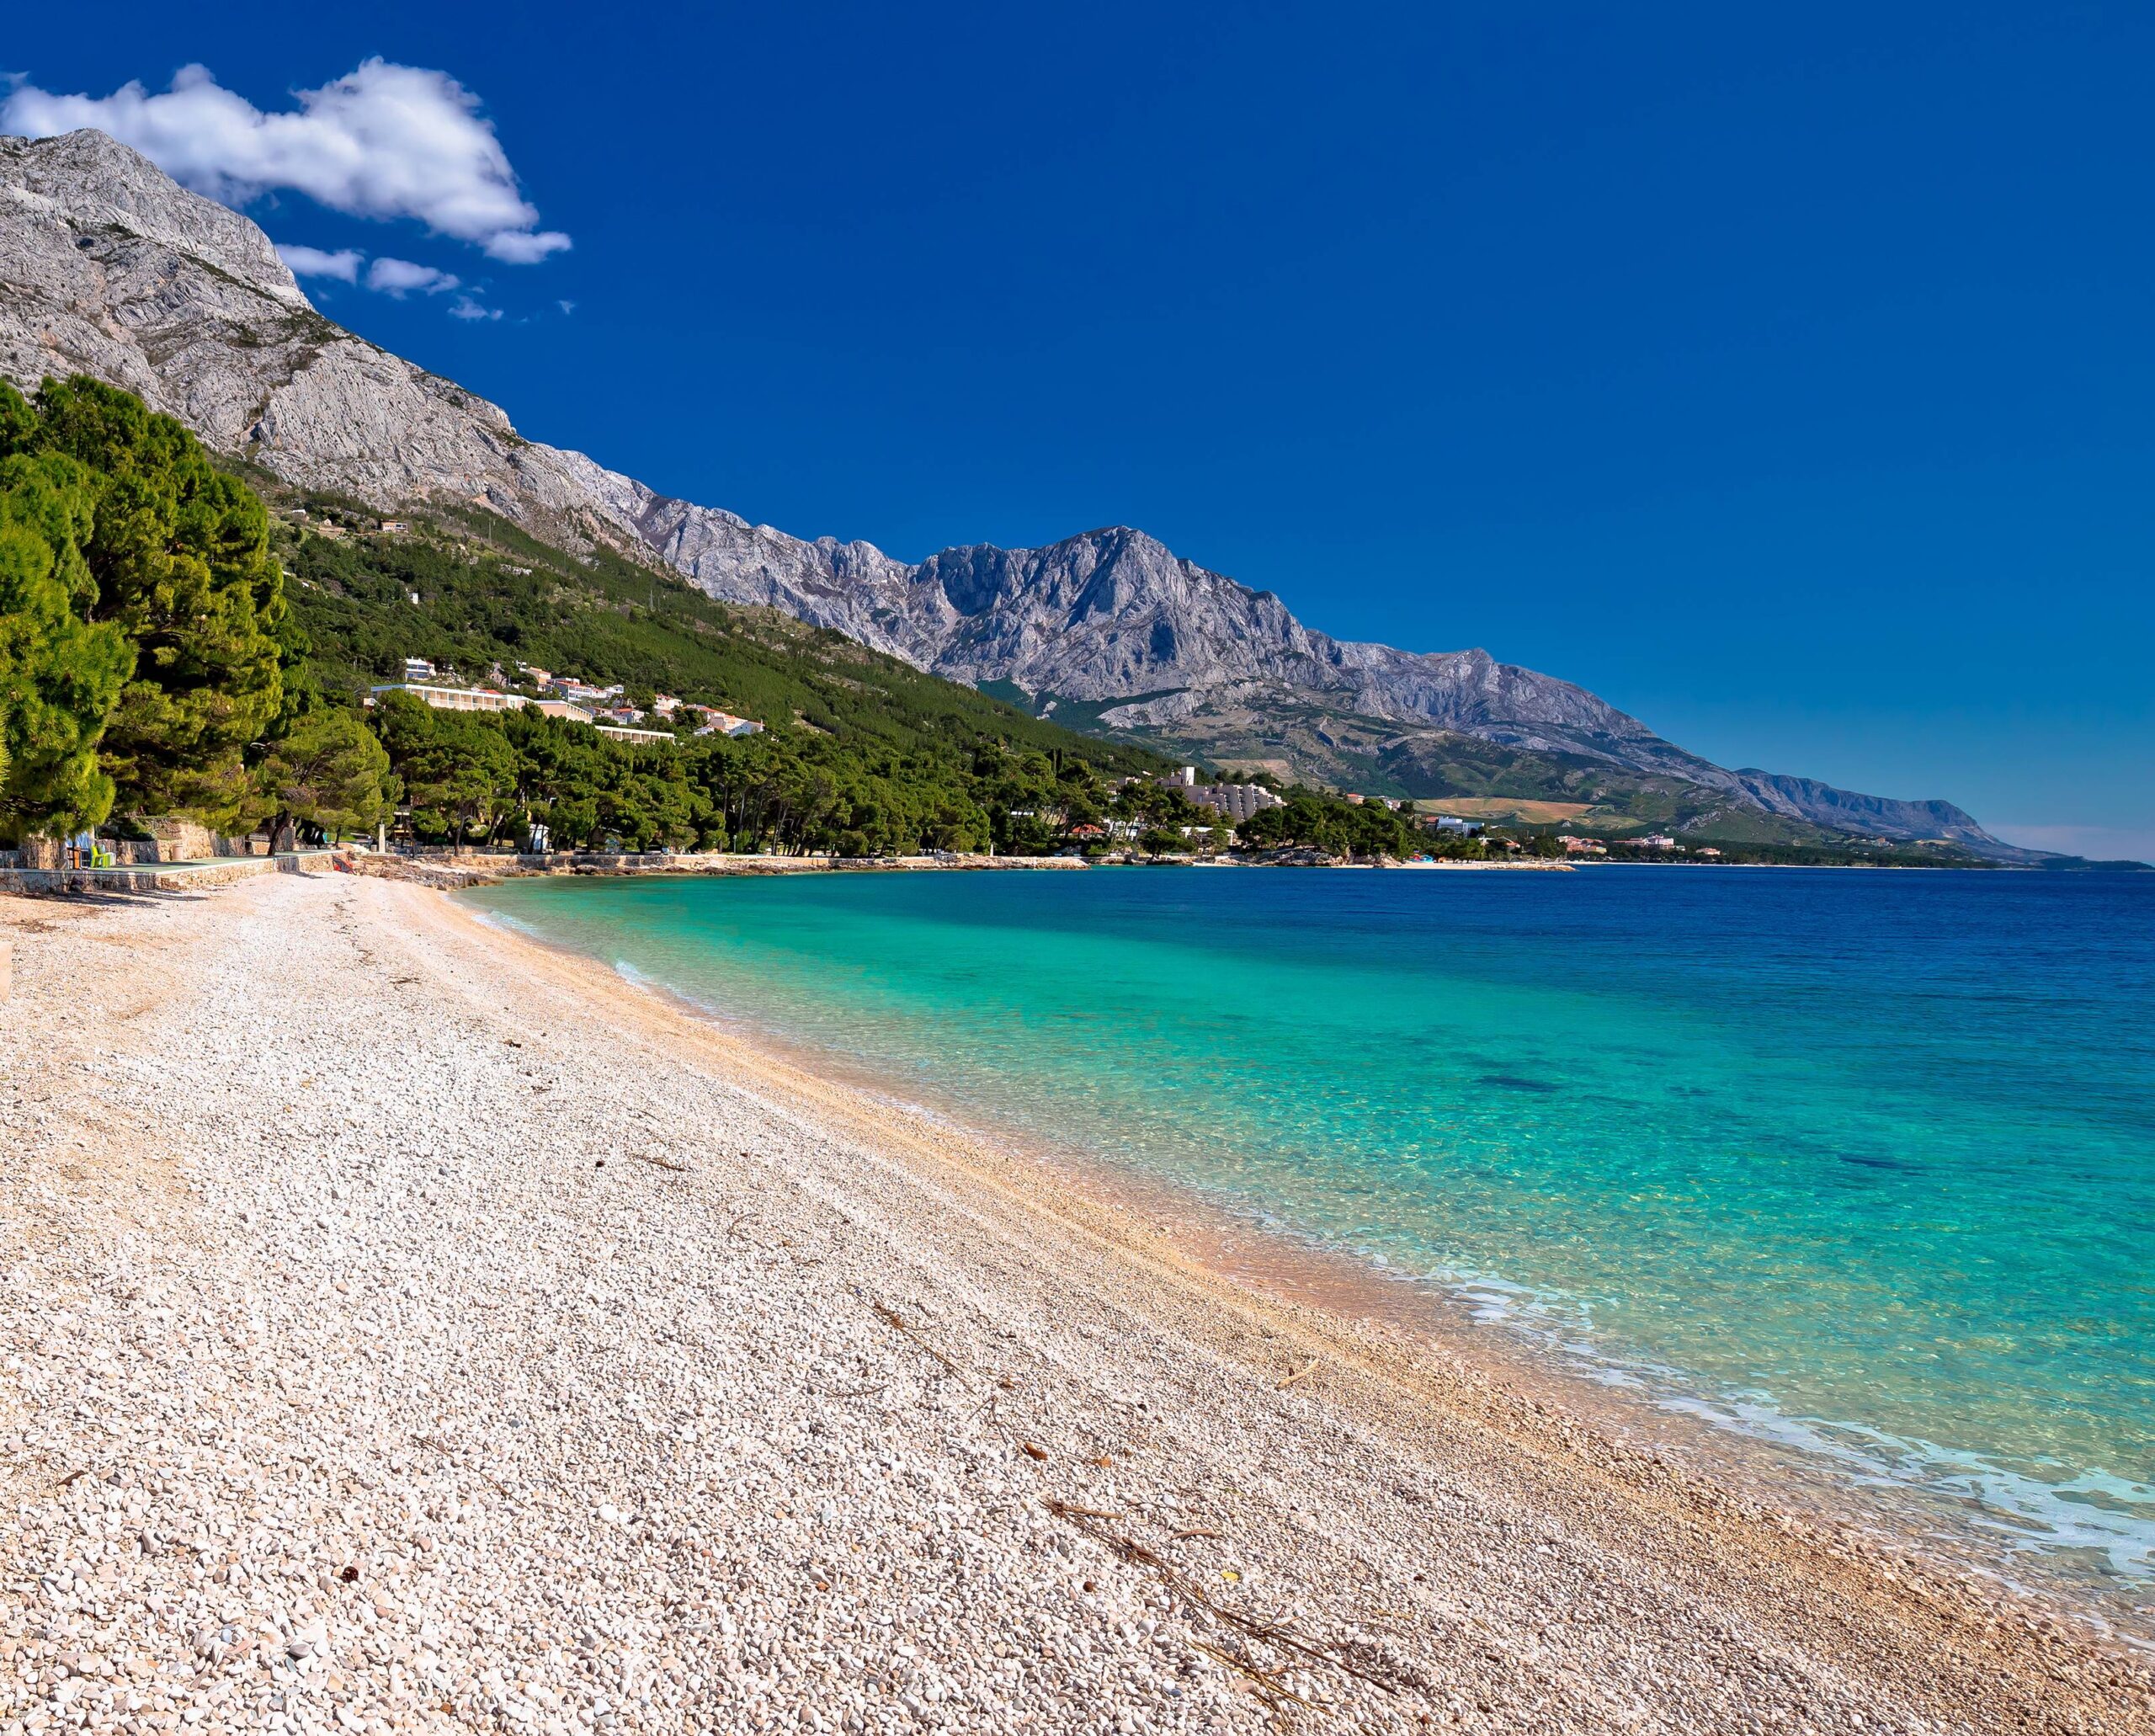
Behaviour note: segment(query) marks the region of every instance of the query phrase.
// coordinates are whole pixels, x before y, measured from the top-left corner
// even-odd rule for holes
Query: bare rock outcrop
[[[339,490],[386,506],[423,499],[477,499],[536,527],[593,533],[596,517],[580,476],[558,454],[522,439],[500,408],[371,344],[319,315],[256,224],[177,185],[144,157],[98,132],[86,130],[45,141],[0,139],[0,374],[28,390],[48,375],[88,373],[136,393],[219,449],[247,455],[293,483]]]

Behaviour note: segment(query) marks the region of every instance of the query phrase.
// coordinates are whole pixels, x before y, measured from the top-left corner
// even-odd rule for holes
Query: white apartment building
[[[433,708],[471,711],[501,711],[520,708],[528,702],[523,696],[496,690],[455,687],[411,681],[377,685],[370,690],[375,695],[401,692],[412,695]]]
[[[1264,785],[1253,784],[1199,784],[1195,767],[1185,764],[1160,776],[1156,781],[1163,786],[1179,791],[1195,804],[1223,813],[1237,825],[1265,808],[1285,806],[1285,800]]]
[[[1189,799],[1195,804],[1224,814],[1237,825],[1266,809],[1285,806],[1285,800],[1269,788],[1258,784],[1215,784],[1184,786]]]
[[[625,742],[670,743],[677,739],[672,731],[634,727],[630,721],[641,716],[625,711],[612,716],[573,702],[569,695],[603,700],[620,695],[620,687],[600,690],[567,679],[551,681],[552,695],[537,699],[496,689],[456,687],[416,678],[414,669],[433,674],[433,666],[420,659],[407,659],[407,681],[373,686],[370,694],[407,693],[436,709],[471,711],[506,711],[530,706],[546,715],[593,725],[604,735]],[[763,723],[702,706],[684,706],[674,700],[674,708],[700,714],[705,721],[699,734],[720,733],[737,738],[763,732]],[[524,673],[536,677],[545,673],[525,668]]]

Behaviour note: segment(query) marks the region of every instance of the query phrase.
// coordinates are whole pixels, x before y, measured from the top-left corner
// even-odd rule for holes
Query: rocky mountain
[[[85,130],[39,141],[0,137],[0,374],[29,389],[45,375],[85,372],[124,387],[186,423],[214,448],[252,457],[285,479],[386,504],[420,498],[470,498],[554,534],[589,538],[610,529],[595,522],[590,461],[523,440],[498,407],[359,338],[320,316],[256,224],[179,187],[146,158],[97,131]]]
[[[180,188],[149,161],[98,132],[32,141],[0,137],[0,374],[29,389],[45,375],[85,372],[126,387],[224,450],[245,456],[290,482],[350,494],[386,509],[421,501],[471,501],[570,548],[600,543],[674,568],[716,599],[775,607],[950,679],[993,688],[1082,729],[1129,733],[1219,763],[1251,763],[1381,792],[1540,796],[1677,823],[1813,828],[1898,839],[1951,838],[1993,855],[2015,855],[1949,802],[1898,802],[1758,770],[1728,771],[1684,750],[1580,687],[1472,651],[1423,653],[1335,639],[1302,624],[1275,594],[1244,587],[1124,526],[1091,531],[1040,549],[953,548],[909,564],[865,543],[802,540],[720,509],[668,498],[581,455],[524,439],[499,408],[339,327],[317,312],[260,229],[245,217]]]

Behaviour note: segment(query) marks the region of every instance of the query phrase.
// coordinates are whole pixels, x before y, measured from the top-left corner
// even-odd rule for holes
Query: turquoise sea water
[[[2155,1579],[2155,876],[1604,869],[1567,875],[1206,870],[513,882],[469,895],[491,913],[779,1035],[841,1053],[894,1089],[1160,1178],[1451,1291],[1663,1402],[1831,1461],[1849,1475],[1928,1489],[2005,1556],[2067,1568],[2143,1601]]]

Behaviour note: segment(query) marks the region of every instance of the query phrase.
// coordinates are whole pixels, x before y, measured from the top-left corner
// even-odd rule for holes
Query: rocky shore
[[[2155,1706],[2139,1661],[2030,1605],[1754,1509],[1414,1339],[1242,1287],[1194,1262],[1164,1225],[1016,1156],[757,1051],[591,966],[503,935],[426,887],[354,876],[275,874],[207,897],[0,901],[15,969],[0,1031],[0,1736],[55,1729],[689,1731],[2119,1732],[2149,1728]]]

